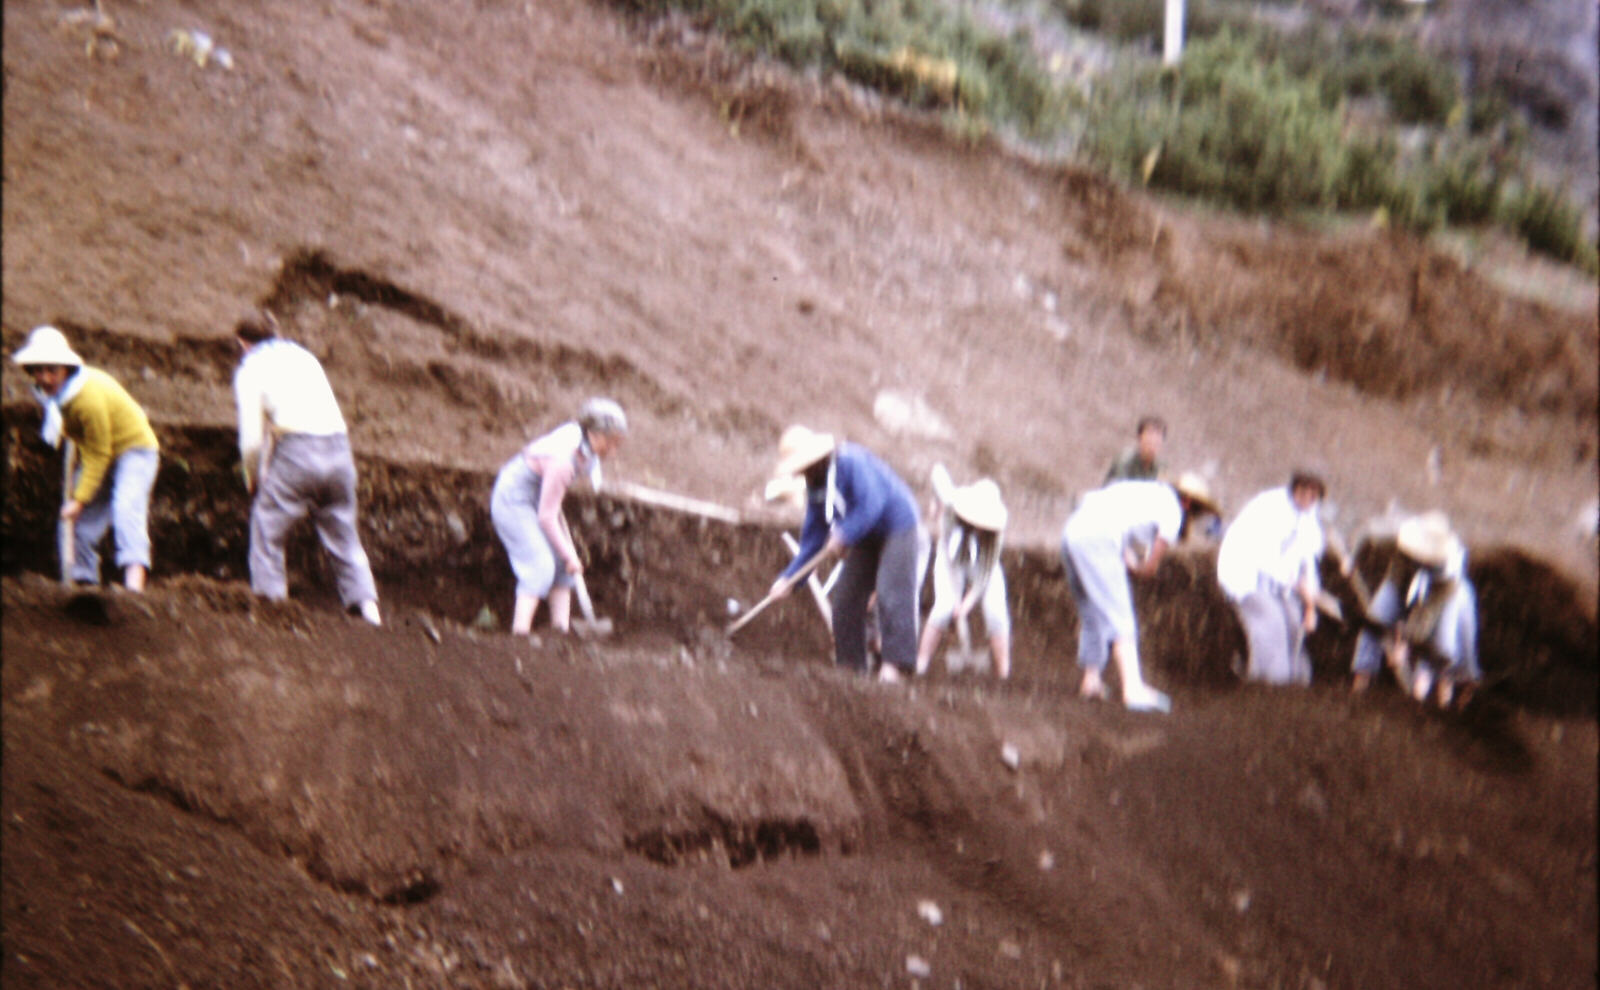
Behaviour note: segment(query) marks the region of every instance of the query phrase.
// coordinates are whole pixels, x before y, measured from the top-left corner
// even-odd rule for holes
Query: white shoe
[[[897,668],[893,664],[885,663],[880,666],[877,677],[880,682],[887,683],[898,683],[902,681],[902,676]]]
[[[362,619],[374,626],[381,627],[382,623],[378,603],[374,599],[361,603],[359,611]]]
[[[1125,692],[1124,705],[1130,711],[1143,712],[1170,713],[1171,707],[1171,701],[1169,696],[1152,688],[1146,687],[1130,694]]]

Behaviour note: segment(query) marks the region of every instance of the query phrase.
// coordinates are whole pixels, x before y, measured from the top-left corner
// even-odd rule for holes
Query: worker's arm
[[[570,574],[577,575],[582,573],[582,564],[566,528],[562,522],[562,504],[565,493],[576,473],[570,460],[555,457],[546,459],[544,471],[541,477],[538,517],[541,529],[564,563],[566,571]]]
[[[64,411],[64,433],[76,442],[81,468],[66,509],[76,508],[70,516],[63,512],[63,517],[75,519],[82,506],[93,499],[100,487],[113,459],[113,429],[109,407],[102,392],[85,386]]]

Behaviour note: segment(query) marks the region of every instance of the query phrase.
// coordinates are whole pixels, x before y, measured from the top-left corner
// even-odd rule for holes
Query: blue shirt
[[[787,578],[812,558],[824,546],[831,528],[837,528],[842,543],[851,547],[868,536],[886,536],[917,526],[916,504],[909,487],[886,463],[862,447],[847,443],[838,446],[830,473],[833,490],[831,521],[829,517],[828,486],[807,486],[807,514],[802,527],[799,550],[780,576]]]

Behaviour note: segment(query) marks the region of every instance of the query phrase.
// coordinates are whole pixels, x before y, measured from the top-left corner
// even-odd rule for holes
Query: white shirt
[[[235,374],[234,386],[238,411],[240,453],[247,475],[254,476],[265,430],[270,428],[275,436],[289,434],[327,436],[347,433],[347,427],[323,368],[315,357],[300,345],[277,337],[256,344],[244,356]]]
[[[1262,579],[1282,588],[1296,587],[1304,577],[1309,579],[1314,589],[1318,587],[1317,562],[1324,549],[1324,537],[1314,509],[1302,511],[1294,504],[1289,488],[1285,486],[1264,491],[1251,499],[1227,528],[1219,550],[1217,568],[1219,585],[1230,598],[1237,601],[1258,590]]]
[[[1148,480],[1127,480],[1114,482],[1084,495],[1079,507],[1068,521],[1066,532],[1076,543],[1099,539],[1112,540],[1125,548],[1132,541],[1149,548],[1157,537],[1169,544],[1175,543],[1182,520],[1182,509],[1174,489],[1168,483]]]

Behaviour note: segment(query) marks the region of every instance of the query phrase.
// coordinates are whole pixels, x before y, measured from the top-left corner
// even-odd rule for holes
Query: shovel
[[[726,633],[730,636],[742,628],[779,598],[779,592],[775,591],[769,593],[742,616],[727,626]],[[819,551],[787,580],[789,588],[804,579],[821,563],[824,554]]]
[[[75,526],[72,520],[58,518],[57,542],[61,584],[68,585],[72,583],[72,569],[75,558]],[[64,442],[63,453],[63,483],[62,502],[63,508],[71,497],[75,451],[74,443],[69,439]]]
[[[837,572],[830,576],[827,586],[819,582],[815,573],[809,574],[806,579],[808,587],[819,610],[825,624],[831,632],[832,626],[832,617],[831,606],[827,597],[827,593]],[[799,545],[796,539],[788,532],[783,532],[782,537],[783,541],[791,554],[798,553]]]
[[[609,618],[597,618],[582,574],[574,577],[574,591],[580,607],[581,617],[572,621],[572,628],[581,638],[601,638],[610,636],[614,631],[614,622]]]
[[[597,618],[583,575],[579,574],[574,576],[573,589],[579,605],[581,617],[572,621],[572,630],[582,638],[601,638],[609,636],[614,632],[614,622],[609,618]],[[563,514],[561,520],[563,531],[569,543],[573,542],[570,528]]]

